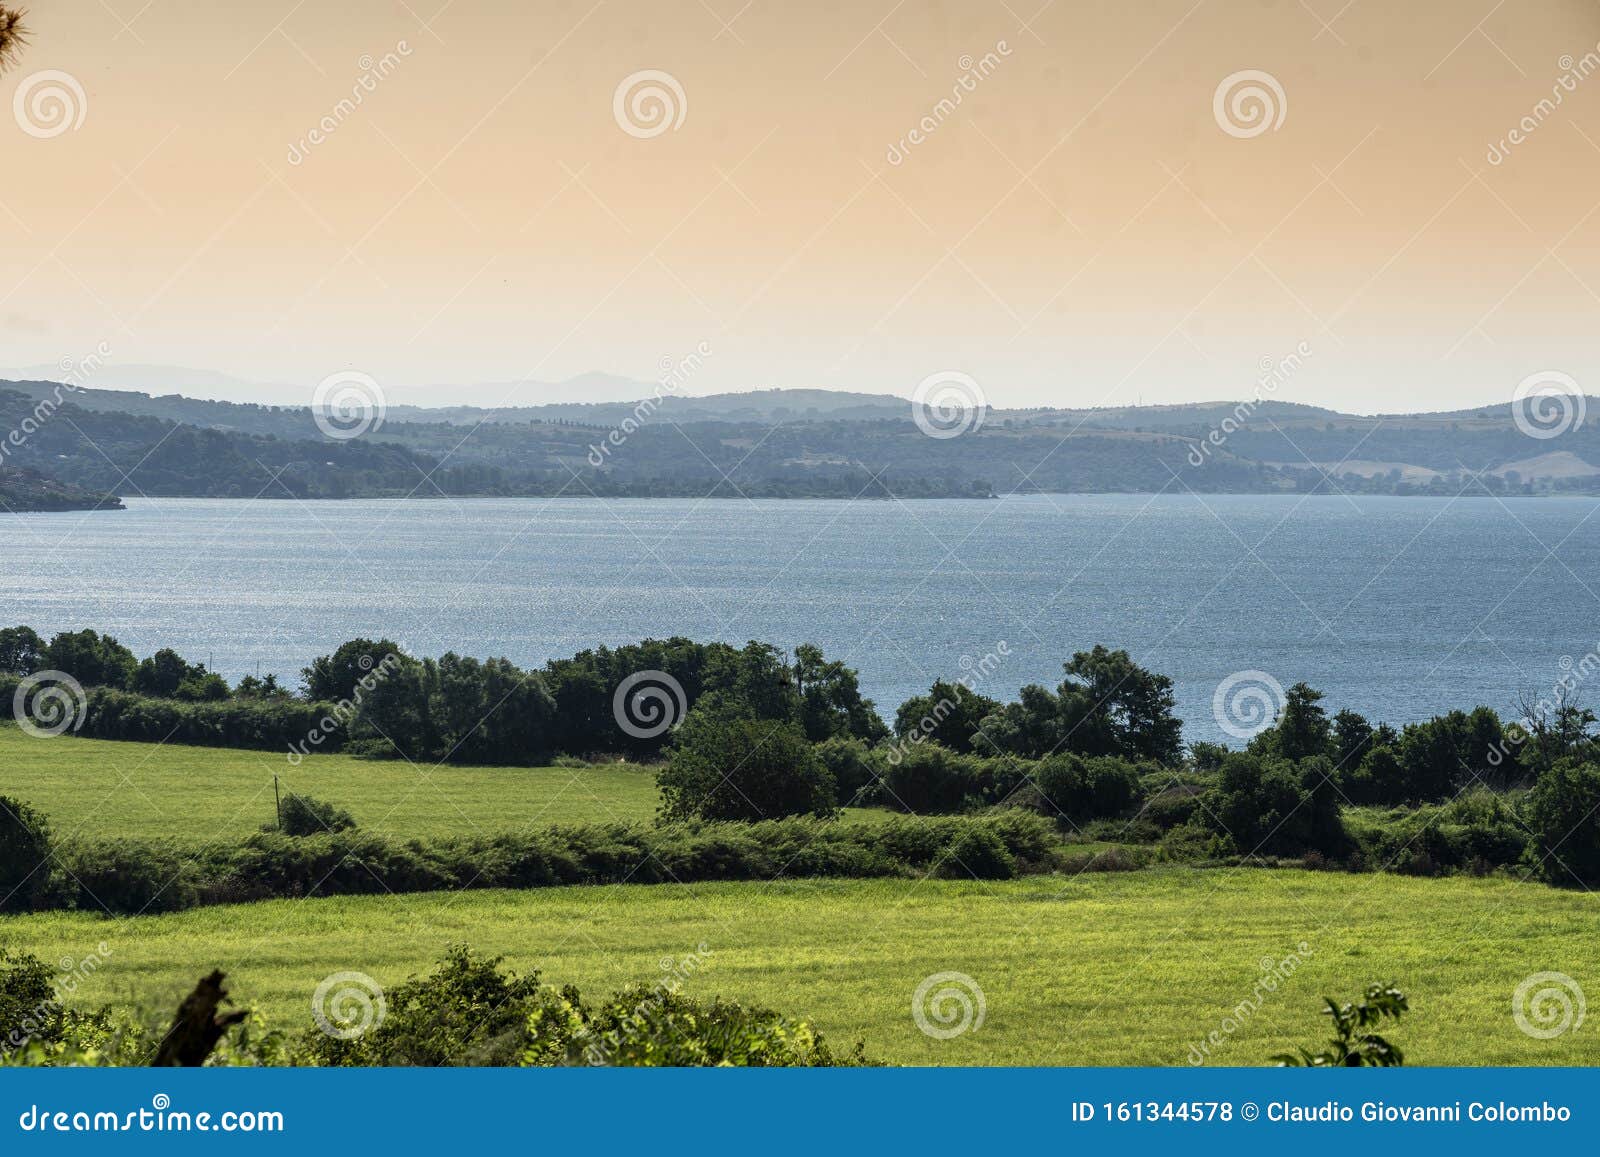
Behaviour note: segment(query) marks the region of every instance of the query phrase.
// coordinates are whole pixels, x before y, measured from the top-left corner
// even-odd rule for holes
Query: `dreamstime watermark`
[[[308,732],[304,740],[296,744],[290,744],[286,758],[290,766],[298,766],[314,747],[319,747],[335,731],[348,726],[358,715],[365,697],[398,668],[401,659],[398,654],[391,652],[375,664],[371,655],[361,655],[357,661],[364,673],[355,682],[351,696],[341,700]]]
[[[1232,673],[1220,682],[1214,693],[1212,703],[1213,716],[1217,724],[1226,734],[1241,740],[1249,740],[1275,723],[1285,704],[1285,692],[1278,680],[1267,672],[1252,669]]]
[[[1010,656],[1009,643],[1004,640],[998,640],[993,650],[976,659],[969,655],[963,655],[959,662],[963,672],[954,685],[954,697],[942,696],[916,724],[887,749],[886,758],[891,765],[898,766],[914,746],[925,742],[954,711],[965,696],[972,693],[998,669],[1001,659]]]
[[[81,84],[72,74],[58,70],[44,70],[25,77],[19,84],[13,99],[14,119],[23,132],[38,139],[50,139],[78,129],[83,125],[87,112],[87,96]]]
[[[342,371],[327,376],[315,387],[312,403],[313,420],[324,435],[335,440],[350,440],[381,427],[386,411],[386,402],[382,389],[372,376],[358,371]]]
[[[338,1040],[352,1040],[381,1025],[386,1017],[387,1005],[383,989],[373,977],[360,971],[341,971],[330,974],[320,982],[313,994],[311,1004],[314,1020],[323,1034]]]
[[[43,670],[27,675],[18,683],[13,695],[13,716],[23,732],[35,738],[53,738],[70,730],[75,732],[80,729],[87,711],[87,695],[82,685],[70,674],[56,670]]]
[[[1552,439],[1582,426],[1586,415],[1586,400],[1578,383],[1571,375],[1555,370],[1542,370],[1529,375],[1520,382],[1514,391],[1511,405],[1513,421],[1520,432],[1529,437],[1542,440]]]
[[[1566,96],[1575,92],[1581,83],[1600,69],[1600,43],[1595,48],[1576,60],[1571,54],[1562,55],[1557,62],[1562,73],[1551,86],[1551,97],[1541,98],[1504,136],[1489,145],[1486,158],[1491,165],[1498,166],[1508,159],[1512,150],[1529,139],[1533,133],[1549,119],[1564,102]]]
[[[1313,353],[1308,342],[1300,341],[1292,354],[1274,361],[1270,356],[1264,356],[1259,363],[1261,374],[1257,379],[1252,397],[1237,404],[1231,414],[1210,430],[1206,436],[1190,447],[1187,459],[1192,467],[1201,467],[1216,449],[1222,447],[1230,435],[1244,425],[1266,399],[1265,395],[1272,394],[1295,374]]]
[[[702,941],[694,951],[680,958],[664,957],[658,962],[663,976],[655,982],[616,1027],[602,1034],[592,1034],[586,1027],[579,1039],[587,1041],[583,1049],[586,1062],[594,1066],[608,1066],[626,1041],[655,1030],[657,1021],[669,998],[677,994],[685,982],[703,967],[715,953]]]
[[[1253,138],[1282,127],[1287,115],[1288,100],[1283,86],[1272,74],[1258,69],[1245,69],[1230,74],[1218,84],[1213,97],[1213,115],[1218,126],[1228,135],[1241,139]]]
[[[1518,749],[1544,730],[1544,724],[1553,716],[1558,716],[1563,708],[1572,706],[1578,689],[1600,671],[1600,641],[1577,661],[1565,654],[1558,661],[1561,672],[1547,693],[1535,701],[1525,701],[1520,704],[1524,714],[1505,728],[1505,736],[1488,751],[1486,759],[1490,766],[1497,768]]]
[[[36,403],[33,409],[0,443],[0,464],[24,446],[32,435],[48,421],[65,402],[66,395],[78,393],[112,354],[108,343],[102,341],[97,344],[93,353],[83,358],[63,357],[58,364],[62,379],[55,384],[50,394]]]
[[[650,139],[678,129],[683,124],[687,114],[687,96],[681,83],[670,73],[656,69],[644,69],[628,75],[618,85],[613,94],[613,115],[618,126],[629,135],[639,139]]]
[[[650,420],[661,406],[666,396],[675,395],[702,366],[712,352],[709,342],[701,341],[692,353],[676,360],[664,356],[661,362],[662,375],[658,380],[653,396],[639,401],[630,415],[614,428],[597,444],[591,444],[588,449],[587,461],[597,469],[604,465],[614,449],[622,446],[630,435]]]
[[[998,69],[1003,59],[1012,55],[1013,50],[1004,39],[997,41],[993,49],[976,60],[969,54],[962,55],[957,62],[960,73],[951,87],[951,95],[938,100],[909,132],[890,145],[885,158],[891,166],[898,166],[906,160],[912,148],[925,142],[953,115],[963,102],[965,95],[975,92],[981,83]]]
[[[982,1028],[986,1016],[987,1006],[985,994],[977,981],[967,974],[955,971],[947,971],[929,975],[919,985],[912,996],[911,1009],[913,1021],[924,1034],[935,1039],[948,1040]]]
[[[912,395],[912,415],[914,423],[927,436],[938,439],[950,439],[981,428],[988,409],[987,400],[983,390],[972,376],[958,371],[941,371],[930,375],[919,382]]]
[[[1228,1015],[1224,1016],[1217,1027],[1200,1040],[1190,1045],[1187,1059],[1192,1066],[1202,1066],[1221,1045],[1258,1014],[1270,996],[1277,992],[1278,988],[1292,977],[1314,952],[1306,941],[1301,941],[1292,952],[1281,958],[1263,957],[1259,962],[1259,975],[1249,995],[1237,1003]]]
[[[637,739],[652,739],[678,727],[687,711],[687,697],[681,683],[670,674],[657,670],[646,670],[629,675],[616,688],[613,698],[613,714],[618,727],[627,734]]]
[[[1535,1039],[1550,1040],[1581,1028],[1586,1014],[1585,996],[1579,983],[1566,973],[1546,971],[1529,975],[1514,990],[1512,998],[1513,1021],[1523,1033]]]
[[[82,958],[64,957],[58,962],[58,971],[50,982],[51,993],[32,1008],[22,1012],[19,1019],[14,1020],[6,1037],[0,1041],[0,1057],[24,1047],[39,1033],[50,1026],[70,1004],[79,987],[96,973],[113,953],[109,945],[102,940],[94,950]]]
[[[397,70],[404,59],[410,57],[414,51],[404,39],[397,41],[395,48],[376,60],[369,54],[362,55],[357,61],[360,74],[352,84],[350,96],[341,99],[303,136],[288,145],[287,159],[291,166],[300,166],[308,158],[312,149],[325,142],[364,104],[368,96],[375,92],[380,84]]]

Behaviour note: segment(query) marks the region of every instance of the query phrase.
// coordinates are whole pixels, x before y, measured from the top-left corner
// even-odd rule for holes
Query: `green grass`
[[[653,820],[659,803],[653,769],[627,763],[575,768],[415,766],[404,761],[360,760],[336,754],[310,756],[292,767],[282,752],[94,740],[68,736],[35,739],[14,726],[0,726],[0,794],[15,796],[45,814],[58,838],[170,837],[191,844],[237,838],[274,821],[274,775],[284,792],[301,791],[352,812],[362,830],[409,839],[484,834],[561,824]],[[888,815],[880,809],[847,809],[848,818],[867,820]]]
[[[597,993],[661,977],[659,961],[707,946],[713,955],[686,990],[764,1003],[814,1020],[839,1045],[863,1038],[872,1055],[904,1064],[1187,1064],[1190,1046],[1219,1025],[1255,987],[1263,957],[1280,959],[1306,941],[1310,956],[1213,1055],[1213,1063],[1258,1065],[1277,1050],[1323,1038],[1328,1018],[1318,1015],[1322,995],[1352,996],[1370,981],[1395,979],[1411,997],[1413,1013],[1393,1035],[1414,1064],[1600,1064],[1600,1035],[1592,1022],[1550,1041],[1519,1032],[1511,1013],[1513,990],[1535,971],[1562,971],[1600,995],[1600,972],[1592,948],[1600,901],[1590,895],[1504,881],[1282,871],[1165,869],[1133,873],[1031,878],[999,884],[896,880],[606,887],[268,902],[117,922],[73,913],[0,918],[0,941],[50,960],[85,957],[102,940],[111,952],[80,998],[170,1009],[204,969],[222,967],[238,1000],[259,1005],[278,1026],[308,1026],[311,992],[328,973],[353,968],[388,986],[429,967],[451,941],[506,955],[513,966]],[[911,1019],[912,994],[925,976],[946,970],[969,974],[985,992],[988,1013],[982,1027],[946,1042],[925,1037]]]

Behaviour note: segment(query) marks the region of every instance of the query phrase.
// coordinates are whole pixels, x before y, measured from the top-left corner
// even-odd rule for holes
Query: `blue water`
[[[524,665],[652,635],[818,644],[855,667],[884,714],[934,680],[985,667],[984,692],[1005,699],[1027,682],[1055,683],[1069,654],[1101,641],[1174,678],[1187,739],[1224,739],[1211,713],[1217,682],[1240,669],[1264,670],[1285,686],[1302,679],[1327,692],[1327,703],[1399,723],[1454,706],[1486,703],[1507,713],[1519,689],[1546,689],[1600,640],[1600,502],[1590,498],[1509,500],[1372,497],[1052,495],[975,502],[508,499],[315,502],[129,499],[127,511],[6,516],[0,564],[0,622],[25,622],[44,632],[87,626],[109,631],[141,654],[169,645],[231,677],[269,670],[294,683],[306,661],[347,637],[389,635],[417,653],[503,654]]]

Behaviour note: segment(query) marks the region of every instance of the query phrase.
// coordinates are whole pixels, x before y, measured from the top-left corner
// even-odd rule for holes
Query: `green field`
[[[103,941],[111,952],[82,999],[169,1009],[202,970],[221,966],[240,1002],[257,1004],[278,1026],[308,1026],[310,993],[328,973],[353,968],[389,986],[428,966],[454,940],[506,956],[518,969],[541,968],[546,980],[601,992],[661,977],[659,961],[707,946],[713,955],[687,990],[760,1002],[811,1018],[839,1044],[862,1038],[875,1057],[908,1064],[1186,1064],[1190,1045],[1218,1026],[1256,985],[1262,958],[1283,958],[1305,940],[1309,958],[1214,1054],[1214,1063],[1258,1064],[1289,1043],[1313,1041],[1326,1029],[1319,996],[1353,994],[1368,981],[1396,979],[1410,996],[1414,1012],[1394,1035],[1414,1064],[1600,1064],[1600,1035],[1592,1021],[1553,1040],[1535,1040],[1515,1027],[1512,992],[1531,972],[1560,971],[1600,992],[1594,946],[1600,901],[1591,895],[1502,881],[1283,871],[1166,868],[1132,873],[1030,878],[999,884],[899,880],[606,887],[269,902],[115,921],[82,915],[46,914],[0,919],[0,941],[52,960],[83,957]],[[971,975],[985,993],[988,1014],[981,1028],[944,1042],[923,1035],[911,1018],[912,994],[925,976],[945,970]]]
[[[14,726],[0,726],[0,794],[14,796],[45,814],[58,838],[168,837],[195,844],[245,835],[274,821],[274,775],[282,792],[299,791],[351,811],[362,830],[405,838],[478,835],[570,823],[651,822],[659,804],[653,769],[631,763],[575,768],[416,766],[404,761],[361,760],[337,754],[311,756],[292,767],[281,752],[93,740],[67,736],[34,739]],[[847,819],[870,820],[888,815],[880,809],[847,809]]]

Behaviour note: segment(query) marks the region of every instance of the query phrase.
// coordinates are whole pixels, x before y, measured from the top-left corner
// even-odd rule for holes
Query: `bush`
[[[667,819],[690,819],[760,821],[802,814],[828,818],[836,814],[836,788],[830,771],[794,724],[696,710],[690,713],[673,742],[667,764],[656,776],[663,795],[662,816]]]
[[[1054,816],[1063,825],[1076,827],[1094,819],[1119,816],[1131,811],[1142,793],[1138,769],[1132,764],[1114,757],[1084,758],[1076,755],[1064,754],[1049,758],[1037,765],[1034,778],[1043,799],[1045,813]]]
[[[932,742],[924,742],[897,749],[900,756],[887,758],[882,777],[881,801],[895,810],[925,815],[958,813],[980,805],[984,802],[980,770],[985,762],[975,756],[961,754]]]
[[[64,1027],[65,1015],[55,991],[53,971],[35,956],[25,953],[12,954],[0,946],[0,1058],[30,1042],[53,1043],[59,1040]]]
[[[1325,756],[1304,760],[1298,767],[1274,756],[1235,751],[1226,758],[1202,814],[1219,836],[1230,839],[1239,853],[1246,855],[1300,856],[1312,849],[1335,855],[1343,850],[1344,837],[1330,765]]]
[[[325,833],[335,833],[353,829],[357,826],[351,814],[328,803],[303,794],[292,793],[281,799],[278,828],[286,835],[301,837]]]
[[[1570,759],[1557,762],[1541,775],[1528,795],[1527,820],[1535,836],[1530,850],[1545,878],[1558,883],[1589,883],[1600,881],[1600,765]]]
[[[693,1067],[716,1066],[761,1067],[815,1067],[868,1065],[860,1041],[849,1055],[839,1056],[828,1047],[823,1037],[809,1022],[792,1020],[772,1010],[719,999],[706,1003],[658,986],[652,988],[634,987],[615,994],[594,1012],[583,1012],[583,1030],[575,1036],[568,1062],[623,1067]]]
[[[1016,875],[1016,863],[997,832],[991,828],[973,826],[965,829],[951,842],[941,867],[943,875],[951,878],[1010,879]]]
[[[198,884],[204,869],[174,844],[157,841],[118,840],[73,842],[62,846],[61,857],[71,905],[84,911],[131,915],[178,911],[193,906],[198,900]]]
[[[42,815],[19,800],[0,795],[0,912],[20,912],[32,910],[49,892],[52,874],[51,858],[52,844],[48,824]]]

